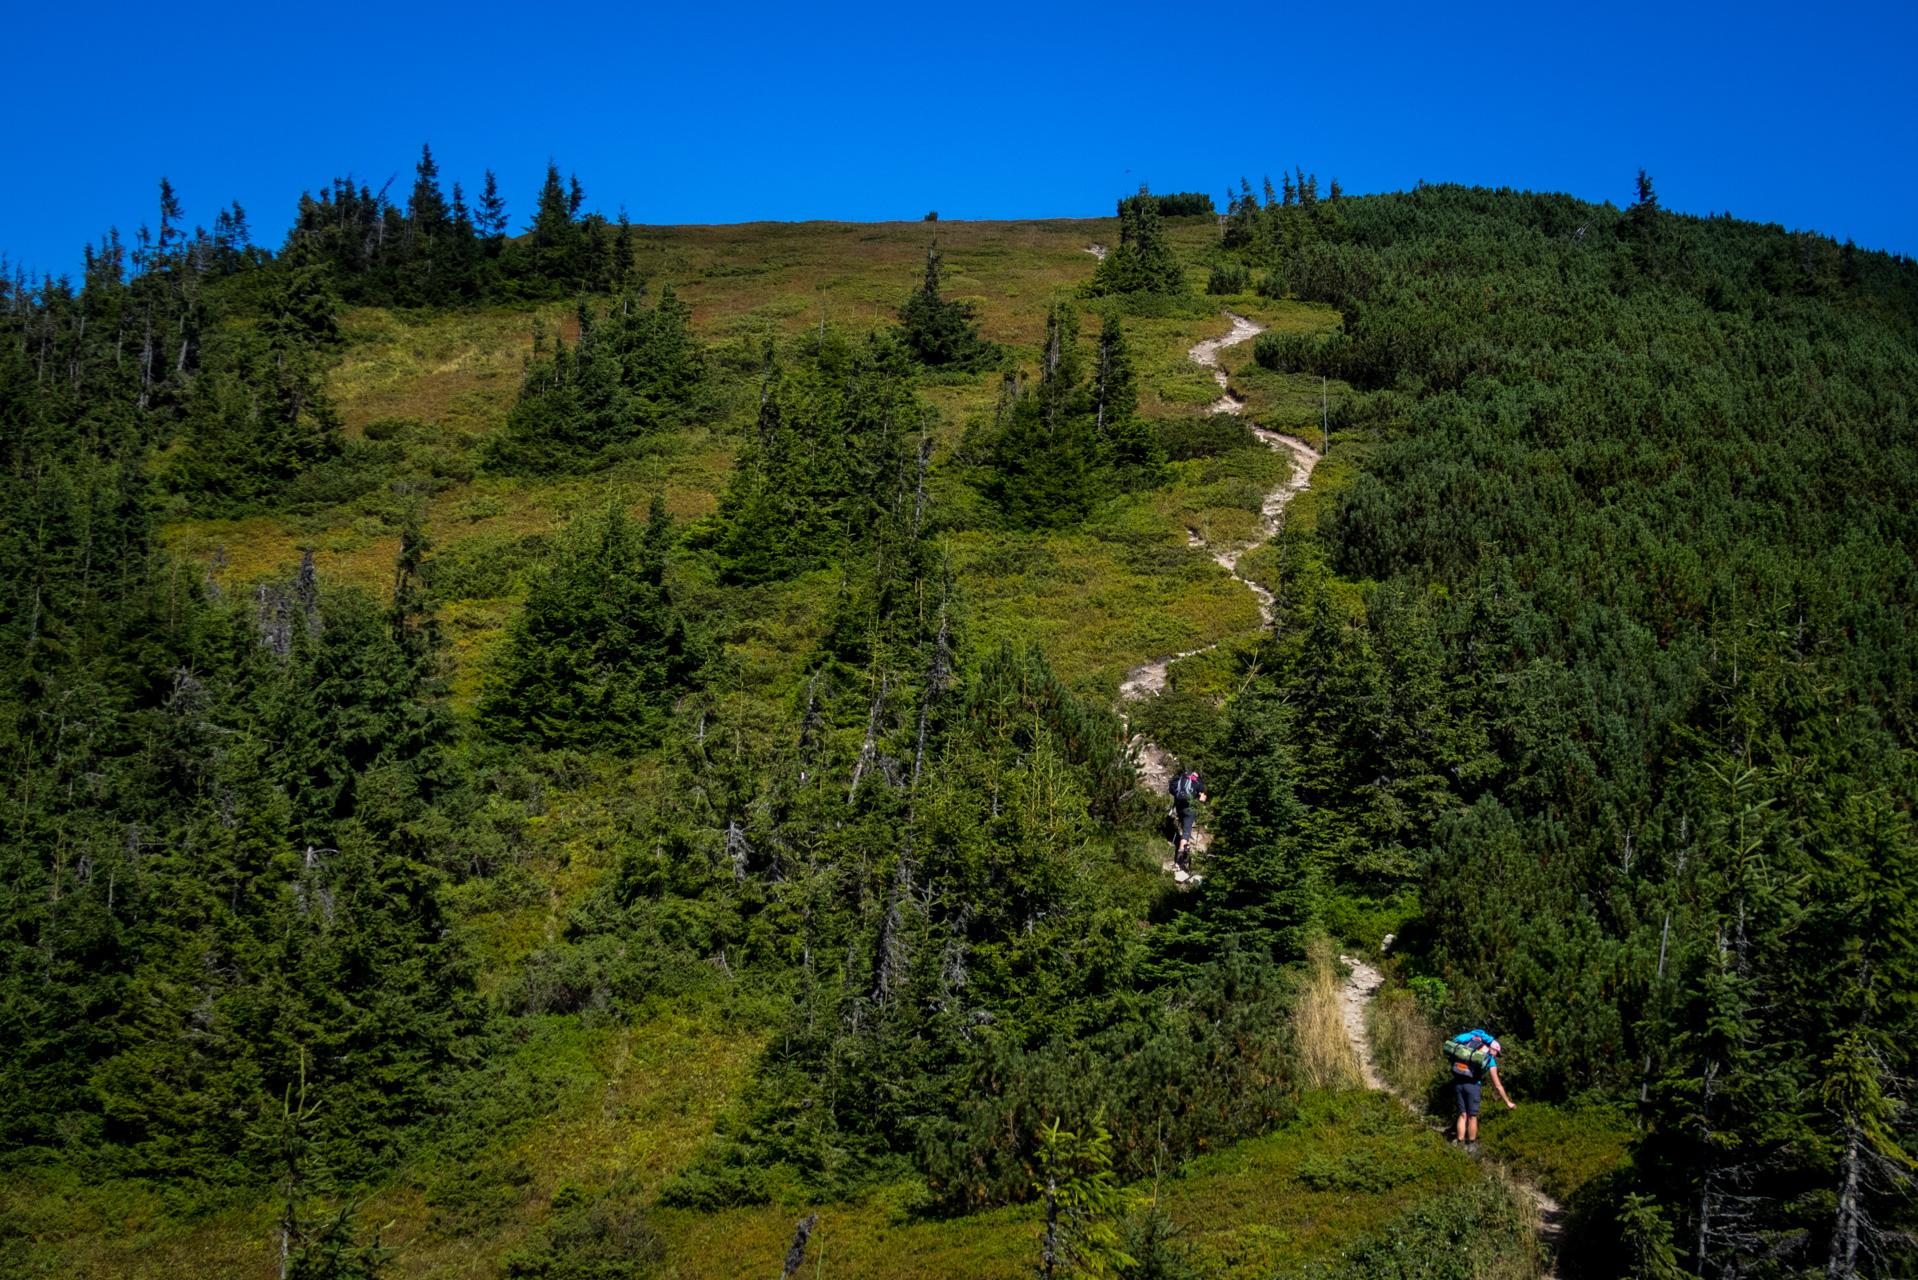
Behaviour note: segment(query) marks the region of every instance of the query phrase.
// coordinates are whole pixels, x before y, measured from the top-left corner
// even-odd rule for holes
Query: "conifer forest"
[[[264,215],[162,183],[146,226],[89,242],[77,276],[0,275],[0,1273],[25,1276],[243,1278],[1104,1277],[1257,1280],[1915,1280],[1918,1262],[1918,261],[1779,226],[1666,211],[1646,173],[1625,205],[1448,184],[1357,196],[1301,170],[1213,195],[1125,193],[1110,219],[639,226],[553,166],[536,194],[441,170],[426,149],[407,192],[337,178]],[[1487,1096],[1480,1142],[1454,1143],[1443,1040],[1472,1027],[1497,1035],[1514,1111]],[[1205,779],[1190,863],[1175,860],[1168,776]]]

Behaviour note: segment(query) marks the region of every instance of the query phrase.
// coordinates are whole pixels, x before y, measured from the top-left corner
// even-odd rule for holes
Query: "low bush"
[[[1517,1189],[1501,1181],[1488,1179],[1423,1199],[1406,1208],[1380,1231],[1362,1237],[1345,1252],[1345,1263],[1333,1272],[1334,1280],[1530,1280],[1542,1272],[1540,1251],[1533,1234],[1533,1214]]]
[[[1229,413],[1161,418],[1153,421],[1168,460],[1181,461],[1219,456],[1236,450],[1259,447],[1250,429],[1243,420]]]
[[[1251,270],[1243,264],[1234,262],[1213,267],[1208,280],[1206,292],[1211,295],[1230,295],[1250,292],[1252,287]]]

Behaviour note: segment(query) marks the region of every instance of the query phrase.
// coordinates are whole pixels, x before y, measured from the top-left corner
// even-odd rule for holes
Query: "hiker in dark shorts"
[[[1503,1049],[1497,1040],[1482,1030],[1471,1030],[1447,1042],[1443,1049],[1450,1067],[1457,1121],[1457,1140],[1472,1150],[1476,1149],[1482,1089],[1482,1082],[1488,1080],[1509,1109],[1516,1109],[1499,1078],[1497,1056]]]
[[[1174,802],[1178,834],[1175,850],[1175,864],[1182,870],[1190,870],[1189,854],[1195,816],[1194,804],[1207,801],[1204,781],[1196,771],[1182,769],[1173,774],[1167,785]]]

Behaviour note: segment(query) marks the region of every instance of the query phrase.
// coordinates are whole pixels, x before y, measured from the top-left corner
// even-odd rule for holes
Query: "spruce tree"
[[[579,520],[564,536],[556,564],[534,587],[481,698],[479,717],[482,728],[496,740],[550,749],[566,747],[634,751],[655,744],[663,733],[672,701],[686,685],[697,663],[689,633],[666,584],[667,563],[675,537],[661,497],[655,497],[643,529],[618,506]]]
[[[1113,468],[1116,485],[1124,489],[1151,488],[1164,479],[1165,450],[1156,430],[1137,415],[1138,398],[1136,374],[1120,311],[1115,305],[1102,310],[1097,363],[1093,381],[1094,429],[1106,464]]]
[[[914,394],[915,361],[895,329],[881,328],[857,345],[829,326],[793,366],[777,370],[764,387],[758,419],[715,515],[703,524],[696,537],[715,549],[723,575],[738,583],[777,580],[830,564],[872,543],[879,516],[904,483],[904,442],[923,421],[924,409]]]
[[[1087,289],[1090,296],[1108,296],[1139,292],[1180,295],[1188,292],[1183,270],[1165,235],[1158,202],[1143,189],[1138,195],[1122,201],[1120,244],[1101,260]]]
[[[499,191],[497,179],[493,171],[489,169],[485,171],[483,188],[477,212],[476,225],[483,235],[496,240],[504,234],[508,220],[506,203]]]
[[[1012,527],[1031,529],[1063,527],[1084,520],[1101,495],[1100,444],[1095,424],[1097,411],[1094,395],[1081,383],[1083,360],[1079,347],[1079,322],[1076,310],[1067,302],[1055,301],[1049,309],[1039,385],[1031,393],[1001,400],[984,488]]]
[[[690,310],[668,285],[656,306],[647,310],[627,297],[604,318],[586,301],[578,306],[579,341],[571,347],[556,336],[549,355],[542,330],[536,337],[534,355],[504,431],[489,445],[487,467],[506,474],[591,470],[615,462],[676,421],[696,395],[705,375],[690,328]]]
[[[982,338],[972,305],[942,298],[941,290],[942,259],[935,240],[928,250],[926,268],[920,288],[909,295],[899,314],[907,343],[921,362],[929,367],[971,370],[990,366],[999,357],[1000,347]]]

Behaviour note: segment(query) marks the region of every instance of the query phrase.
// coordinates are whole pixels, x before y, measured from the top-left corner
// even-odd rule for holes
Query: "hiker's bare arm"
[[[1493,1067],[1488,1074],[1490,1081],[1501,1099],[1509,1109],[1516,1109],[1516,1105],[1509,1097],[1504,1087],[1497,1068]]]

